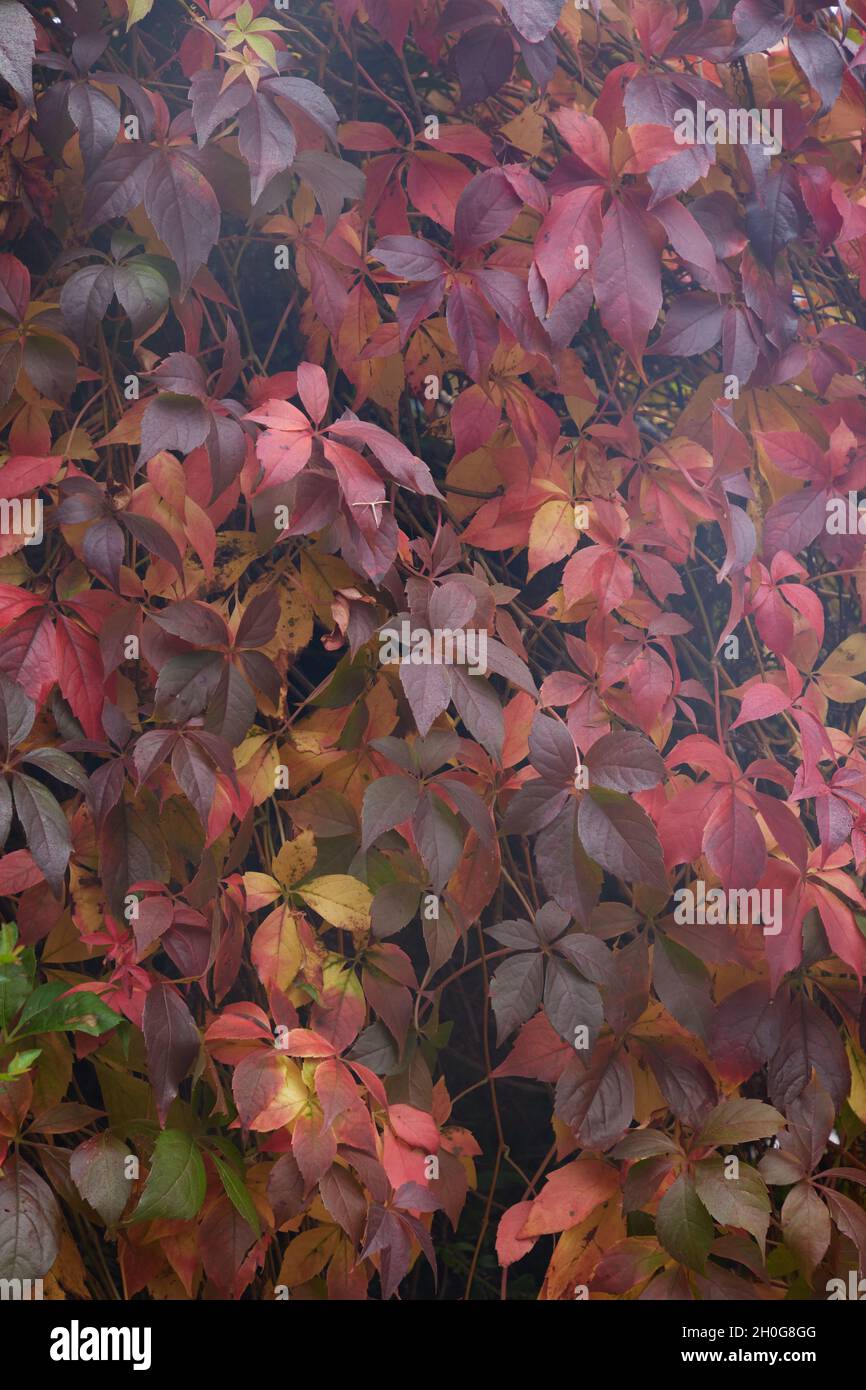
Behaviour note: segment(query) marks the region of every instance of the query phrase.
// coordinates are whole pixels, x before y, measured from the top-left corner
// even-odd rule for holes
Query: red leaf
[[[82,630],[78,625],[61,615],[57,621],[56,633],[57,637],[58,669],[57,678],[62,692],[88,738],[103,738],[102,711],[104,700],[104,677],[102,661],[97,641]]]
[[[613,201],[603,220],[601,247],[593,265],[593,282],[603,324],[614,339],[625,348],[638,370],[643,376],[642,357],[650,331],[657,321],[662,304],[660,256],[647,220],[632,201],[617,198]]]

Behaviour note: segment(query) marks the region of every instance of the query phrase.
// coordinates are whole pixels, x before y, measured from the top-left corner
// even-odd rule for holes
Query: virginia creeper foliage
[[[863,161],[866,2],[830,7],[804,0],[250,0],[0,0],[0,921],[0,1278],[43,1280],[47,1298],[819,1299],[866,1264],[866,683],[866,524],[856,504],[866,484],[866,194]],[[437,656],[442,633],[477,641]]]

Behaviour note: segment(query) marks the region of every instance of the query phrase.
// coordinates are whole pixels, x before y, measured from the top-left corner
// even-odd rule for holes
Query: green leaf
[[[114,271],[114,288],[119,301],[130,320],[134,336],[138,338],[157,323],[168,306],[170,295],[169,287],[161,271],[141,257],[118,268]]]
[[[121,1016],[105,1005],[99,996],[85,991],[67,995],[68,986],[65,982],[55,981],[38,987],[30,996],[25,1005],[12,1036],[16,1038],[47,1032],[66,1031],[81,1032],[98,1037],[123,1021]]]
[[[0,927],[0,964],[13,962],[23,948],[16,946],[18,936],[17,925],[13,923],[3,923]]]
[[[757,1170],[743,1163],[728,1164],[721,1158],[713,1158],[697,1163],[695,1171],[695,1182],[697,1194],[713,1218],[723,1226],[742,1227],[753,1235],[764,1254],[766,1235],[770,1220],[771,1203],[766,1185]],[[732,1170],[737,1176],[726,1176]]]
[[[674,1140],[657,1130],[649,1128],[631,1131],[620,1141],[612,1151],[612,1156],[617,1159],[640,1159],[682,1152]]]
[[[774,1108],[758,1100],[734,1098],[722,1102],[709,1115],[698,1136],[698,1143],[711,1145],[744,1143],[772,1136],[785,1125],[785,1117]]]
[[[42,1049],[32,1049],[16,1053],[6,1071],[0,1071],[0,1080],[5,1081],[13,1080],[26,1073],[42,1053]]]
[[[0,1028],[7,1029],[31,991],[31,982],[27,971],[21,962],[16,961],[10,964],[0,964]]]
[[[253,1230],[258,1238],[261,1232],[260,1223],[257,1210],[245,1185],[243,1177],[228,1163],[220,1159],[216,1154],[211,1154],[225,1192],[237,1211]]]
[[[204,1199],[206,1188],[206,1177],[204,1163],[193,1138],[184,1132],[176,1130],[165,1130],[158,1137],[154,1149],[152,1165],[140,1200],[130,1219],[133,1222],[160,1218],[184,1220],[190,1219],[198,1213]]]
[[[703,1272],[705,1261],[714,1237],[714,1230],[712,1218],[698,1196],[692,1179],[681,1174],[660,1200],[656,1218],[656,1231],[659,1239],[666,1249],[676,1260],[699,1273]]]
[[[149,14],[153,6],[153,0],[128,0],[127,32],[134,24],[139,22]]]

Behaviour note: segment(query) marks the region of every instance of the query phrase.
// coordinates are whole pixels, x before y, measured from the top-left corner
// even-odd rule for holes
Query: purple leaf
[[[235,81],[222,91],[224,73],[218,70],[199,70],[194,73],[190,87],[190,98],[197,141],[200,148],[204,146],[218,126],[234,117],[252,98],[253,92],[249,82]]]
[[[395,775],[381,778],[370,784],[365,791],[362,813],[362,850],[368,849],[380,835],[400,824],[413,814],[418,804],[420,792],[417,782],[407,777]]]
[[[195,811],[201,824],[206,830],[216,788],[216,775],[213,767],[194,742],[181,736],[175,742],[171,759],[172,771],[178,784]]]
[[[585,762],[592,784],[619,792],[631,792],[648,790],[658,785],[665,778],[665,765],[654,745],[642,734],[630,730],[603,735],[586,754]]]
[[[79,133],[79,143],[86,170],[89,175],[114,145],[120,128],[120,112],[108,96],[97,88],[85,82],[71,84],[69,91],[68,104],[69,114]]]
[[[108,153],[87,185],[81,222],[85,231],[115,217],[121,216],[143,202],[150,174],[156,163],[156,153],[136,141],[117,146]]]
[[[23,99],[29,110],[34,111],[32,83],[32,68],[35,51],[35,26],[25,7],[16,0],[0,0],[0,75]]]
[[[463,850],[463,836],[456,819],[439,798],[434,797],[428,792],[423,792],[413,818],[413,831],[421,856],[430,876],[434,892],[440,893],[456,868]]]
[[[83,544],[83,557],[86,565],[110,584],[115,591],[119,590],[121,568],[125,549],[123,531],[116,521],[110,517],[100,517],[86,532]]]
[[[768,562],[778,551],[783,550],[796,556],[817,538],[825,527],[827,516],[827,492],[823,489],[806,488],[788,494],[771,506],[765,517],[763,536],[763,553]]]
[[[250,170],[251,201],[255,203],[273,177],[291,166],[296,150],[296,140],[293,128],[289,121],[261,91],[243,106],[238,115],[238,143],[240,151]]]
[[[15,773],[12,779],[13,794],[16,812],[23,827],[32,856],[55,895],[59,896],[72,847],[68,822],[59,804],[44,786],[25,774]]]
[[[147,405],[142,418],[141,431],[141,447],[136,466],[141,467],[162,450],[176,450],[186,455],[205,442],[210,428],[210,416],[202,402],[191,396],[166,391],[161,393]]]
[[[145,1000],[142,1025],[144,1034],[149,1076],[155,1095],[160,1126],[164,1128],[169,1108],[178,1093],[179,1085],[198,1055],[200,1043],[199,1033],[187,1006],[175,988],[161,981],[152,986]]]
[[[843,54],[834,38],[813,24],[808,25],[800,21],[794,27],[789,36],[789,49],[805,75],[810,85],[819,95],[821,104],[817,116],[823,116],[834,106],[839,96],[846,65]]]
[[[520,34],[531,44],[536,44],[543,40],[557,23],[563,6],[563,0],[503,0],[503,6]]]
[[[547,963],[543,1000],[545,1012],[550,1022],[561,1038],[574,1046],[577,1027],[587,1027],[590,1051],[594,1047],[596,1038],[603,1021],[603,1009],[601,997],[596,986],[583,978],[572,966],[552,955]]]
[[[159,151],[150,169],[144,194],[145,209],[157,234],[166,245],[180,272],[182,294],[187,291],[196,272],[206,261],[220,231],[220,209],[215,193],[203,175],[188,158],[176,151]]]
[[[105,316],[114,294],[114,273],[110,267],[102,265],[86,267],[72,275],[62,288],[60,300],[61,310],[72,335],[79,344],[84,344],[95,336],[96,329]]]
[[[512,37],[500,23],[479,25],[463,33],[452,53],[460,85],[462,103],[471,105],[485,100],[496,93],[511,76],[515,54]]]
[[[567,812],[556,816],[538,836],[535,849],[539,870],[546,889],[560,906],[572,914],[584,927],[588,927],[590,915],[598,900],[602,879],[601,869],[586,855],[576,832],[576,803],[571,800]]]
[[[535,1014],[542,999],[544,965],[543,958],[538,952],[526,952],[506,960],[499,965],[490,983],[490,998],[497,1026],[497,1041],[500,1045],[509,1034]]]
[[[381,262],[390,273],[408,281],[433,281],[447,269],[437,249],[428,242],[416,237],[395,235],[381,238],[374,247],[371,253],[373,257]]]
[[[628,797],[611,791],[592,790],[581,800],[578,816],[578,833],[585,852],[609,873],[630,882],[639,882],[664,890],[668,887],[660,843],[652,822],[639,805]]]
[[[539,712],[535,715],[529,736],[528,743],[530,761],[543,780],[553,788],[572,786],[577,762],[577,755],[571,735],[565,725],[552,717]]]
[[[724,308],[715,296],[701,292],[683,294],[673,301],[667,313],[663,330],[647,355],[662,354],[673,356],[698,356],[715,346],[719,339],[724,315]]]
[[[522,201],[501,169],[490,169],[476,175],[464,189],[457,203],[454,232],[454,251],[460,258],[496,239],[508,230],[522,206]]]
[[[150,518],[138,515],[128,510],[119,514],[119,518],[133,537],[149,551],[173,566],[178,575],[182,575],[183,565],[182,558],[173,539],[165,529]]]

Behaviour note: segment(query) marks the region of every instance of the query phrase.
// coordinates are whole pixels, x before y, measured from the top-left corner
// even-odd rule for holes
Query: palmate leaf
[[[634,5],[620,22],[559,0],[398,1],[339,5],[332,34],[250,0],[210,0],[204,14],[132,0],[102,28],[79,13],[0,0],[0,203],[0,533],[0,894],[9,923],[0,934],[0,1273],[45,1279],[50,1296],[135,1298],[381,1300],[432,1296],[439,1249],[448,1263],[444,1298],[599,1299],[812,1301],[857,1281],[866,1249],[857,1125],[865,1117],[866,780],[862,621],[866,428],[857,287],[866,235],[858,115],[866,11],[779,0]],[[426,635],[471,628],[487,634],[483,669],[387,661],[384,634],[404,621]],[[473,1187],[498,1210],[501,1284],[476,1246]],[[739,102],[770,103],[771,145]]]

